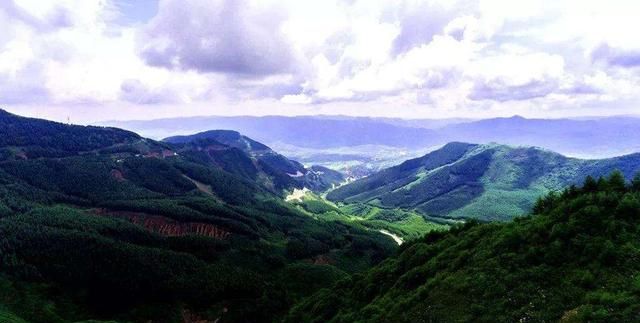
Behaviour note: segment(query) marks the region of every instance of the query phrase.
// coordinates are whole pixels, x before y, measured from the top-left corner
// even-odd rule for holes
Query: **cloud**
[[[219,0],[215,1],[195,0],[163,0],[160,4],[159,13],[143,31],[140,39],[141,55],[148,64],[173,69],[195,70],[201,72],[213,72],[260,76],[289,72],[292,66],[293,56],[289,45],[280,31],[284,16],[278,7],[262,6],[243,0]]]
[[[157,13],[136,14],[114,0],[60,0],[56,1],[0,0],[0,102],[10,106],[71,106],[80,113],[89,106],[105,106],[122,118],[134,111],[144,118],[163,108],[164,115],[187,113],[198,114],[286,113],[328,113],[425,117],[530,114],[584,114],[588,106],[592,114],[636,113],[640,95],[640,49],[640,34],[627,31],[640,28],[636,14],[640,5],[629,1],[561,0],[542,5],[539,1],[465,0],[399,0],[394,2],[370,0],[160,0]],[[122,17],[138,17],[124,24]]]
[[[434,36],[443,33],[445,27],[452,18],[451,13],[446,11],[443,7],[437,4],[433,5],[429,3],[421,3],[415,8],[411,8],[401,14],[400,25],[400,32],[393,42],[393,53],[397,55],[408,51],[420,45],[430,43]]]
[[[525,84],[517,85],[509,85],[501,81],[493,82],[480,82],[475,84],[469,98],[473,100],[484,100],[488,99],[503,102],[514,100],[527,100],[546,96],[554,91],[557,87],[557,83],[552,81],[538,80],[534,80]]]
[[[640,66],[640,50],[630,50],[617,48],[613,48],[606,44],[602,44],[595,49],[591,54],[592,60],[597,61],[601,61],[611,66],[615,66],[628,68]]]
[[[54,7],[43,16],[39,17],[31,13],[26,9],[18,5],[12,0],[7,0],[0,2],[0,10],[4,11],[6,15],[14,19],[44,32],[72,26],[73,23],[71,13],[68,9],[63,6],[58,6]]]
[[[561,56],[538,52],[531,52],[527,49],[519,47],[501,48],[501,54],[493,56],[482,57],[474,61],[467,73],[468,78],[474,83],[468,97],[472,100],[492,100],[500,102],[528,100],[547,96],[558,89],[565,74],[564,60]]]
[[[180,97],[175,93],[169,89],[153,89],[147,86],[137,79],[126,79],[121,85],[120,90],[121,88],[120,97],[121,99],[131,103],[144,104],[172,103],[176,103],[180,102]]]
[[[436,35],[448,34],[457,40],[462,40],[464,36],[465,25],[460,22],[456,23],[456,26],[448,26],[451,22],[475,10],[474,5],[467,1],[435,2],[437,1],[403,1],[399,3],[395,18],[400,23],[400,32],[393,42],[393,54],[398,55],[404,53],[414,48],[431,42]]]
[[[8,72],[0,73],[0,103],[4,104],[29,103],[45,103],[50,97],[50,93],[44,83],[45,78],[42,64],[33,62],[12,73]]]

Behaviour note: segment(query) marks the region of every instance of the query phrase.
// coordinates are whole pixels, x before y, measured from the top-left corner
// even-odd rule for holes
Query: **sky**
[[[490,117],[518,115],[549,118],[581,116],[640,115],[640,1],[600,0],[509,1],[499,0],[460,1],[444,0],[377,1],[373,0],[67,0],[0,0],[0,108],[19,114],[82,123],[106,120],[148,119],[200,115],[299,115],[330,114],[411,118]]]

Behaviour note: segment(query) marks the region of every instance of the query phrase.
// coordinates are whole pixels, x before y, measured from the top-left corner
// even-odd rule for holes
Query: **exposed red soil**
[[[123,173],[120,170],[114,169],[111,172],[111,176],[117,180],[117,181],[121,182],[125,180]]]
[[[137,212],[115,211],[111,211],[103,209],[94,210],[95,215],[116,217],[126,219],[135,224],[141,226],[150,231],[155,232],[161,235],[173,237],[177,236],[194,235],[204,236],[220,240],[227,239],[231,234],[230,232],[212,224],[193,222],[179,222],[163,216],[146,214]]]
[[[197,315],[186,309],[185,308],[182,312],[182,322],[185,323],[214,323],[215,321],[208,320],[204,319]]]
[[[319,255],[312,258],[310,259],[313,264],[316,265],[326,265],[335,263],[335,262],[332,258],[327,255]]]

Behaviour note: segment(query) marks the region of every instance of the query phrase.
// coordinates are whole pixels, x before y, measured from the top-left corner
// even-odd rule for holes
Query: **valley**
[[[319,189],[344,180],[339,174],[317,168],[307,168],[276,153],[265,146],[232,132],[217,132],[215,137],[182,140],[178,143],[161,142],[143,138],[134,133],[112,128],[76,126],[20,117],[0,110],[0,257],[2,261],[0,268],[0,308],[8,314],[37,322],[65,322],[89,319],[114,319],[126,321],[177,321],[185,310],[198,316],[240,321],[250,318],[268,321],[282,315],[293,301],[323,286],[329,286],[345,275],[364,270],[391,254],[397,245],[393,239],[358,223],[323,217],[285,202],[285,193],[309,187]],[[275,299],[267,303],[257,301],[263,298]],[[304,171],[301,177],[288,175]]]
[[[447,300],[476,294],[477,285],[448,286],[464,271],[464,277],[484,277],[503,267],[485,267],[505,256],[494,252],[518,250],[539,242],[540,235],[571,235],[563,221],[568,211],[583,221],[584,214],[601,209],[600,203],[619,203],[614,214],[635,214],[640,154],[601,159],[576,159],[536,147],[454,142],[410,154],[376,146],[362,146],[362,150],[385,155],[361,172],[347,173],[340,159],[324,165],[301,163],[235,130],[213,130],[156,141],[118,128],[67,125],[39,119],[24,118],[0,110],[0,287],[0,317],[37,322],[72,322],[91,319],[131,322],[185,322],[185,318],[232,322],[259,321],[350,322],[357,316],[371,322],[384,321],[388,314],[399,321],[413,321],[423,310],[423,302],[439,305],[427,314],[437,320],[483,320],[493,312],[459,309]],[[514,304],[503,304],[499,312],[505,322],[518,317],[529,289],[524,285]],[[532,251],[522,257],[510,258],[519,267],[553,260]],[[548,311],[525,314],[539,318],[558,318],[560,300]],[[553,289],[553,295],[582,299],[588,284],[565,294]],[[575,315],[591,316],[582,303],[562,301],[576,308]],[[615,229],[618,219],[601,217],[592,220]],[[539,273],[515,271],[519,281],[529,281]],[[484,280],[495,289],[516,280]],[[333,286],[343,294],[338,300],[326,292]],[[595,209],[574,208],[574,203],[596,204]],[[386,302],[398,298],[405,304],[401,309]],[[625,280],[613,280],[603,286],[621,286]],[[615,260],[622,271],[634,266]],[[571,258],[570,266],[590,260]],[[611,239],[598,231],[592,233],[598,239]],[[570,227],[587,233],[579,222]],[[565,248],[555,244],[538,248]]]
[[[359,0],[0,0],[0,323],[640,323],[640,32],[640,1]]]

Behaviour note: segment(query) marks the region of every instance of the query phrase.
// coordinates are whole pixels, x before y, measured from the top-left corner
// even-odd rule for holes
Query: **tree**
[[[614,170],[611,174],[608,179],[608,188],[611,190],[618,192],[624,192],[626,189],[626,185],[624,175],[618,170]]]
[[[600,191],[607,191],[609,188],[609,184],[607,179],[602,176],[598,178],[597,185],[597,190]]]
[[[639,171],[634,177],[631,183],[631,187],[634,192],[640,192],[640,172]]]
[[[586,177],[586,178],[583,185],[583,190],[586,192],[596,192],[598,189],[598,184],[594,178],[590,175]]]

